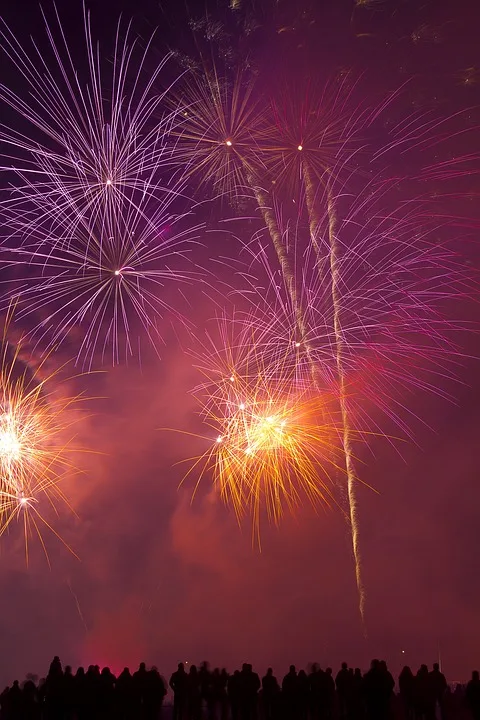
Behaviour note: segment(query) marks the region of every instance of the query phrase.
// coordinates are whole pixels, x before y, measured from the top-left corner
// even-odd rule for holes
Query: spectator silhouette
[[[173,720],[185,720],[186,716],[188,692],[188,677],[185,671],[183,663],[178,663],[177,670],[171,676],[169,684],[173,691],[174,695]]]
[[[385,662],[376,659],[372,661],[370,670],[365,674],[363,685],[366,707],[370,720],[387,720],[390,712],[391,699],[394,687],[394,682],[393,678],[389,672]]]
[[[24,683],[22,693],[23,691],[23,716],[24,720],[39,720],[40,716],[40,707],[38,703],[37,689],[34,681],[30,679]]]
[[[258,674],[253,672],[252,665],[244,662],[240,676],[240,687],[241,691],[240,704],[240,713],[242,720],[255,720],[257,713],[257,694],[261,684]]]
[[[133,684],[133,678],[128,667],[125,667],[118,677],[115,684],[115,691],[116,707],[119,720],[133,720],[135,707],[135,698]]]
[[[296,716],[298,695],[298,678],[295,665],[290,665],[289,671],[282,680],[282,703],[286,720],[295,720]]]
[[[445,712],[445,695],[447,688],[447,682],[445,676],[440,670],[438,663],[434,663],[433,668],[428,677],[429,681],[431,701],[433,704],[433,713],[432,720],[435,716],[435,708],[438,703],[440,711],[441,717],[444,718]]]
[[[232,716],[232,720],[239,720],[241,708],[241,704],[242,682],[239,670],[235,670],[228,680],[227,685],[227,692]]]
[[[471,680],[467,684],[465,696],[467,704],[474,720],[480,720],[480,679],[479,672],[475,670],[472,674]]]
[[[199,674],[196,665],[191,665],[188,676],[187,691],[187,712],[189,720],[201,720],[202,699]]]
[[[271,720],[275,717],[278,703],[278,698],[280,691],[277,679],[273,674],[273,669],[269,667],[266,674],[262,679],[262,704],[264,720]]]
[[[407,720],[413,720],[415,713],[415,701],[416,687],[415,678],[410,667],[406,666],[402,670],[399,676],[399,686],[400,696],[405,716],[406,716]]]
[[[336,677],[335,682],[339,703],[340,720],[346,720],[350,703],[350,696],[352,692],[352,676],[348,669],[348,665],[346,662],[342,662],[341,668]]]
[[[415,682],[415,703],[416,717],[420,720],[424,720],[427,718],[431,718],[435,713],[435,702],[432,697],[431,686],[429,680],[429,674],[427,665],[422,664],[416,675]]]

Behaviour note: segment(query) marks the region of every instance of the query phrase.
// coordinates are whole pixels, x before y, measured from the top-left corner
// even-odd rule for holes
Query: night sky
[[[337,508],[314,510],[306,505],[276,527],[262,526],[262,552],[252,546],[250,521],[239,528],[232,510],[222,504],[205,477],[192,503],[193,478],[178,487],[187,467],[179,461],[206,451],[203,439],[163,430],[167,428],[198,432],[197,407],[190,391],[199,382],[185,332],[168,310],[159,324],[162,338],[155,350],[143,342],[140,355],[113,367],[99,358],[96,375],[72,379],[74,364],[61,372],[71,393],[85,392],[91,399],[79,406],[76,443],[92,452],[78,454],[82,475],[66,480],[64,487],[77,516],[64,510],[51,522],[79,557],[75,558],[52,534],[46,536],[50,569],[37,542],[32,545],[29,565],[26,569],[21,534],[14,526],[1,544],[0,685],[31,672],[43,676],[54,654],[73,666],[95,663],[117,671],[145,660],[168,675],[179,661],[203,661],[230,669],[249,661],[261,673],[271,664],[279,676],[291,662],[301,667],[314,661],[335,667],[343,660],[365,668],[372,657],[385,657],[392,671],[436,661],[439,654],[449,680],[463,680],[480,662],[480,578],[478,448],[480,389],[477,360],[478,338],[473,331],[461,336],[463,358],[456,370],[458,382],[436,380],[452,400],[410,388],[401,401],[412,409],[411,440],[392,443],[376,437],[362,457],[361,479],[378,491],[359,487],[359,511],[366,600],[366,638],[360,621],[349,530]],[[385,93],[407,85],[385,116],[385,127],[411,112],[437,113],[439,118],[458,114],[456,127],[470,130],[447,142],[446,156],[477,154],[480,93],[479,9],[473,0],[381,0],[355,4],[350,0],[238,0],[242,12],[250,8],[259,25],[248,42],[265,84],[275,77],[307,73],[321,83],[347,68],[361,78],[358,92],[375,103]],[[156,29],[154,44],[159,59],[171,48],[193,56],[196,50],[188,20],[203,17],[206,5],[198,0],[181,6],[172,0],[90,0],[94,35],[110,43],[120,13],[133,18],[133,28],[144,38]],[[195,261],[207,267],[211,259],[240,256],[238,237],[250,237],[261,224],[253,209],[251,220],[237,222],[222,236],[222,220],[236,213],[222,202],[204,204],[194,211],[194,221],[205,222],[212,233],[204,236]],[[449,183],[449,211],[468,216],[468,261],[473,273],[478,265],[478,173]],[[165,297],[200,329],[219,307],[220,287],[209,293],[201,282],[181,288],[166,286]],[[18,0],[1,13],[24,46],[30,34],[42,35],[40,10],[32,0]],[[81,2],[57,3],[73,51],[80,45]],[[75,356],[75,332],[48,361],[58,366]],[[228,0],[208,4],[208,13],[235,28]],[[413,173],[417,157],[394,156],[393,174]],[[18,90],[16,73],[2,59],[0,81]],[[478,306],[466,302],[465,318],[471,323],[477,320]],[[221,282],[231,283],[231,271],[216,263]],[[195,200],[205,200],[208,190],[203,188]],[[441,149],[433,149],[433,163],[440,158]],[[166,74],[177,72],[173,61]],[[134,328],[135,344],[142,328]]]

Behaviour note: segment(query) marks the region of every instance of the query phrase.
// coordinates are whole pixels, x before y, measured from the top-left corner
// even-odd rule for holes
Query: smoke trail
[[[356,492],[357,479],[353,459],[353,451],[346,393],[345,373],[343,363],[344,342],[341,321],[341,301],[339,289],[340,273],[338,266],[339,254],[339,247],[336,235],[337,215],[330,179],[326,183],[329,252],[328,253],[331,287],[331,294],[333,310],[333,325],[335,342],[334,351],[339,389],[339,397],[342,422],[342,439],[347,477],[347,496],[349,519],[351,528],[352,544],[355,566],[356,581],[359,600],[359,609],[362,621],[365,629],[365,591],[363,583],[359,537],[358,506]],[[321,224],[317,212],[315,200],[315,188],[308,162],[302,162],[305,193],[309,222],[310,237],[317,259],[317,266],[320,273],[323,260],[317,237],[318,230]]]
[[[308,329],[297,291],[295,274],[288,257],[281,232],[274,212],[268,202],[267,193],[256,183],[254,178],[250,175],[249,183],[254,192],[256,201],[268,230],[277,255],[285,285],[292,304],[297,328],[310,365],[310,371],[313,383],[317,391],[321,392],[321,386],[319,380],[319,370],[313,358],[311,345],[308,339]]]

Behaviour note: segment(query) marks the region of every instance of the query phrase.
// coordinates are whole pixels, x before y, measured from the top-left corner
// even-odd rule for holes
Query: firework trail
[[[339,250],[336,237],[337,225],[337,218],[333,195],[330,186],[327,184],[327,202],[330,270],[331,274],[331,288],[333,309],[335,344],[335,356],[339,385],[339,399],[341,411],[343,443],[347,476],[347,486],[349,517],[352,535],[352,545],[355,564],[356,579],[359,596],[359,608],[362,621],[365,628],[365,590],[362,575],[361,560],[359,540],[359,528],[357,508],[357,496],[356,492],[357,480],[354,463],[350,417],[347,401],[345,371],[343,359],[344,355],[344,344],[341,320],[341,305],[339,287],[342,280],[339,271],[338,254]]]
[[[31,535],[37,535],[49,563],[46,546],[42,534],[42,529],[48,529],[74,554],[43,513],[42,506],[49,508],[57,515],[59,501],[72,510],[60,486],[63,479],[79,473],[72,461],[79,448],[74,447],[70,434],[72,426],[77,420],[71,413],[73,406],[81,400],[82,396],[62,396],[58,386],[59,375],[63,367],[51,371],[47,369],[49,358],[45,357],[35,365],[29,364],[24,342],[21,337],[15,344],[10,342],[9,335],[13,312],[11,307],[5,321],[2,342],[0,373],[0,536],[7,532],[16,520],[22,525],[27,565],[29,560],[29,546]],[[49,389],[55,383],[55,391]]]

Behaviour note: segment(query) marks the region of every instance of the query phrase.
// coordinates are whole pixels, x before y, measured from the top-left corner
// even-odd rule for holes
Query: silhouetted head
[[[472,680],[476,682],[478,682],[480,678],[478,670],[474,670],[472,673]]]
[[[354,675],[357,677],[361,677],[361,672],[360,668],[355,668]]]
[[[16,689],[20,688],[19,687],[19,681],[17,680],[15,680],[12,687]]]
[[[242,672],[248,672],[249,667],[248,664],[249,663],[243,663],[242,666]]]
[[[273,674],[273,670],[270,666],[267,670],[267,676],[272,676]]]
[[[68,665],[65,668],[65,675],[72,675],[72,667]]]
[[[379,660],[377,659],[373,659],[371,662],[371,669],[378,669],[379,665]]]
[[[326,672],[327,675],[332,676],[333,672],[333,669],[331,667],[327,667],[325,672]]]
[[[348,664],[346,662],[342,662],[341,666],[342,670],[347,670],[348,668]]]
[[[177,667],[178,669],[178,671],[183,672],[184,670],[184,664],[181,662],[179,662]]]
[[[296,668],[295,665],[290,665],[289,672],[290,670],[290,673],[294,674],[296,672]]]
[[[196,675],[197,673],[197,669],[196,665],[191,665],[189,670],[189,674],[192,675]]]
[[[304,679],[306,679],[306,673],[304,669],[300,670],[298,674],[299,678]]]
[[[440,671],[439,670],[439,663],[434,663],[433,666],[433,670],[436,672]]]

